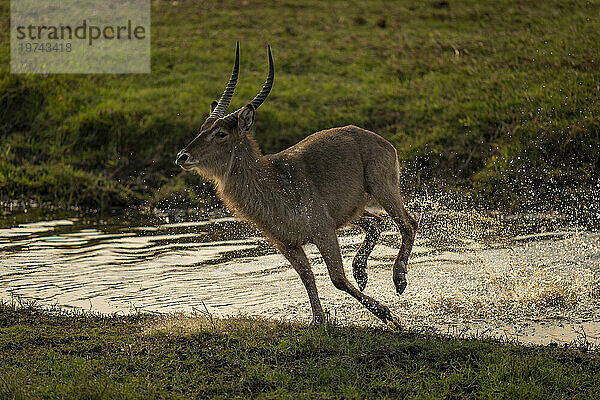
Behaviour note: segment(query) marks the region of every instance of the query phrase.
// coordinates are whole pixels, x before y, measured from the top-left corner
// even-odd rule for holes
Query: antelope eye
[[[220,138],[223,138],[227,136],[227,133],[224,131],[220,130],[216,132],[215,135],[216,136]]]

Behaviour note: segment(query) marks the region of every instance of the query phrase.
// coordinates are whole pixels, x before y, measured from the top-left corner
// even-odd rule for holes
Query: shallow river
[[[0,299],[8,301],[16,299],[35,300],[42,305],[57,305],[101,312],[208,312],[217,316],[241,314],[288,320],[310,321],[310,309],[305,291],[295,272],[281,255],[277,253],[251,228],[228,217],[204,220],[197,216],[107,215],[38,212],[6,213],[0,220]],[[526,343],[545,343],[600,344],[600,233],[578,229],[555,218],[535,215],[505,216],[471,212],[461,213],[431,211],[422,215],[420,228],[409,265],[409,284],[402,297],[395,294],[390,268],[399,247],[400,236],[391,223],[369,260],[367,293],[387,304],[407,327],[465,336],[493,336]],[[322,302],[332,318],[341,323],[378,324],[376,320],[353,299],[332,287],[317,249],[311,245],[305,248],[313,265]],[[347,272],[351,278],[351,259],[364,237],[358,229],[350,228],[338,232]]]

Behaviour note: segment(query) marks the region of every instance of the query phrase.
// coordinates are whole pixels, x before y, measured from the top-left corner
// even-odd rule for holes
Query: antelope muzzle
[[[181,150],[177,155],[175,163],[179,166],[183,168],[184,168],[190,158],[190,154],[184,150]]]

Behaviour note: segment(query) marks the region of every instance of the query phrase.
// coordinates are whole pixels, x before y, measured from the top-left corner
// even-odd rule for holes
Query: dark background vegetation
[[[599,1],[348,1],[233,1],[152,0],[152,74],[142,75],[11,75],[9,69],[9,1],[0,2],[0,139],[0,196],[3,201],[32,199],[61,206],[108,207],[145,204],[163,207],[180,207],[214,202],[211,186],[174,166],[175,153],[194,137],[207,114],[210,102],[219,96],[230,74],[236,39],[241,41],[241,75],[231,109],[244,105],[260,89],[267,70],[265,44],[272,44],[276,68],[275,88],[257,114],[256,137],[264,152],[276,152],[321,129],[352,123],[377,132],[395,144],[403,165],[403,183],[410,193],[428,187],[495,208],[536,209],[563,203],[586,208],[598,201],[600,161]]]

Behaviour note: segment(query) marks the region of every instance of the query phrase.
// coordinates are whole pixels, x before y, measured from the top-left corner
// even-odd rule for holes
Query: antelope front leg
[[[321,232],[318,238],[315,238],[314,242],[323,257],[333,284],[338,289],[342,290],[351,295],[376,316],[385,323],[391,322],[396,325],[399,325],[392,317],[391,313],[388,307],[378,302],[374,299],[364,294],[352,285],[347,278],[344,271],[338,240],[334,230],[325,232]]]
[[[310,267],[310,264],[305,254],[304,250],[300,247],[286,246],[278,242],[277,247],[281,253],[285,256],[299,275],[307,291],[311,306],[313,315],[313,323],[318,325],[325,321],[324,313],[319,299],[315,282],[314,275]]]

